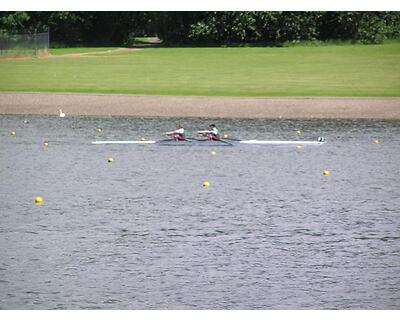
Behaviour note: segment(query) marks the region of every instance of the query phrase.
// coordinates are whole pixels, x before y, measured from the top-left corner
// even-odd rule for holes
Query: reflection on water
[[[125,117],[107,118],[84,117],[0,116],[0,309],[102,308],[108,309],[398,309],[400,305],[400,226],[399,205],[400,121],[211,120],[232,136],[247,139],[314,139],[322,135],[329,141],[321,147],[304,147],[236,146],[231,148],[135,146],[129,145],[90,145],[91,140],[116,140],[161,139],[160,133],[172,129],[178,120],[185,124],[190,136],[210,123],[207,119],[142,119]],[[34,198],[40,195],[44,200],[42,205],[34,205]],[[328,177],[321,175],[325,168],[332,173]],[[211,182],[208,188],[201,187],[204,181]],[[106,163],[109,156],[114,158],[114,163]],[[372,144],[373,139],[379,139],[381,144]],[[49,147],[43,147],[43,141],[49,141]],[[299,138],[296,129],[304,132]]]

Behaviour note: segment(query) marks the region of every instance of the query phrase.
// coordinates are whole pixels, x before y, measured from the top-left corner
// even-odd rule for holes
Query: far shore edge
[[[57,115],[60,108],[68,115],[80,116],[125,116],[148,117],[184,117],[219,118],[255,118],[288,119],[400,119],[400,97],[325,97],[321,96],[287,97],[237,97],[215,96],[171,96],[89,93],[47,93],[25,92],[0,92],[0,114],[29,115]]]

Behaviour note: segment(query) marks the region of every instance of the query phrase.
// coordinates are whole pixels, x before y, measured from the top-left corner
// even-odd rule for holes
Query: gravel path
[[[326,97],[251,98],[231,97],[205,97],[149,96],[114,94],[86,94],[64,93],[0,93],[0,114],[36,114],[57,115],[59,107],[68,115],[131,116],[151,117],[155,116],[170,117],[184,117],[267,118],[343,118],[352,119],[361,118],[384,119],[400,119],[400,98],[348,98]]]

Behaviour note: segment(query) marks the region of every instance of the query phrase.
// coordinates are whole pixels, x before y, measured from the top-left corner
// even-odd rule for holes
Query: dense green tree
[[[30,15],[26,12],[0,12],[0,30],[4,33],[10,33],[8,34],[17,33],[21,33],[25,32],[29,28],[28,24],[30,19]]]
[[[204,12],[154,12],[153,15],[155,26],[156,35],[161,39],[168,43],[178,43],[183,44],[193,42],[189,38],[190,26],[203,18],[207,14]]]
[[[0,34],[50,31],[52,43],[60,43],[68,45],[88,44],[99,45],[126,45],[133,36],[150,36],[157,35],[165,44],[216,45],[244,44],[242,43],[269,45],[300,41],[325,40],[347,40],[368,43],[380,43],[386,38],[400,38],[400,12],[231,12],[226,12],[0,12]]]

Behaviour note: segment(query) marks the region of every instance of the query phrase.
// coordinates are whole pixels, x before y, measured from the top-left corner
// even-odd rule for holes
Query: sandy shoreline
[[[89,94],[67,93],[0,93],[0,114],[23,114],[46,115],[57,115],[60,107],[68,115],[124,116],[155,117],[191,117],[224,118],[306,118],[310,119],[317,118],[328,118],[351,119],[363,118],[378,119],[400,119],[400,98],[353,98],[331,97],[277,97],[269,98],[243,97],[207,97],[151,96],[116,94]]]

